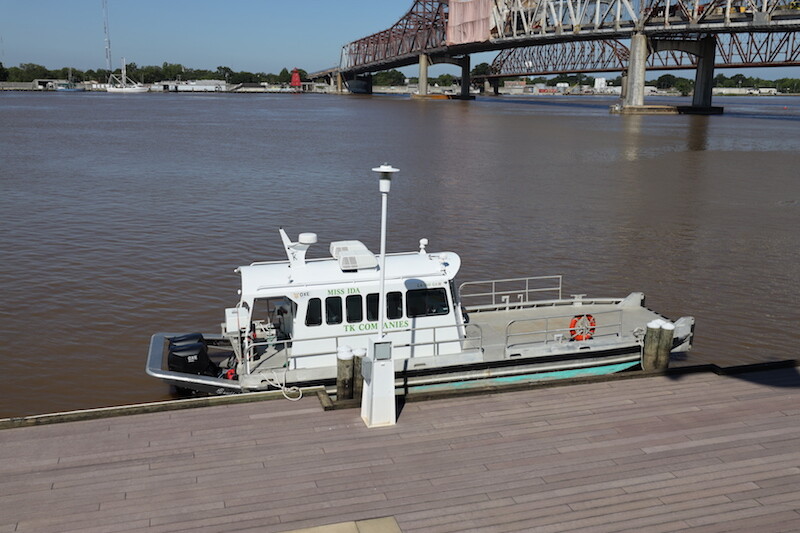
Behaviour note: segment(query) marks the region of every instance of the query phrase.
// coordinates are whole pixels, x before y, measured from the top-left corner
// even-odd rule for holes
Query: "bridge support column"
[[[626,100],[627,96],[628,84],[628,74],[626,70],[621,73],[621,91],[620,98],[623,104]]]
[[[470,55],[465,55],[461,61],[461,99],[470,99],[470,87],[471,83],[470,76]]]
[[[648,40],[646,35],[642,34],[634,34],[631,38],[629,66],[628,64],[627,83],[623,105],[624,107],[633,106],[644,106],[644,91],[645,85],[646,63],[648,55]]]
[[[373,87],[372,76],[369,72],[365,74],[347,75],[342,79],[348,91],[352,94],[372,94]]]
[[[672,50],[678,50],[698,57],[692,106],[681,106],[677,108],[680,113],[699,114],[721,114],[724,108],[712,106],[712,92],[716,46],[716,38],[712,36],[706,36],[695,41],[676,39],[655,39],[650,42],[653,52]]]
[[[420,54],[419,59],[419,70],[418,93],[420,96],[424,96],[428,94],[428,69],[429,59],[426,54]]]
[[[692,107],[699,108],[710,108],[712,101],[712,93],[716,47],[716,39],[712,36],[707,36],[699,40],[698,59],[693,96]]]

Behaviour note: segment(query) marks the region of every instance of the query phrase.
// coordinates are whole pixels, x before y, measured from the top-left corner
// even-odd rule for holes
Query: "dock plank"
[[[314,396],[296,402],[272,401],[211,407],[0,430],[0,531],[138,531],[151,533],[181,531],[280,531],[393,516],[403,532],[490,531],[498,532],[643,531],[800,531],[800,409],[800,384],[795,367],[749,375],[729,376],[701,373],[582,384],[406,403],[395,427],[367,430],[357,410],[324,411]]]

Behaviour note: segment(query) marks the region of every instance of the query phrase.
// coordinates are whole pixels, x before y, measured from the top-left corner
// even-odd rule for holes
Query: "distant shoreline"
[[[157,94],[319,94],[338,94],[332,87],[320,84],[300,91],[282,87],[272,86],[252,87],[232,86],[224,88],[217,86],[206,87],[193,85],[181,85],[179,89],[164,90],[162,84],[156,84],[147,92]],[[617,92],[587,90],[532,92],[527,92],[500,87],[499,96],[551,97],[556,96],[619,96]],[[33,82],[0,82],[0,92],[10,91],[21,92],[56,93],[62,92],[37,85]],[[759,93],[757,89],[750,89],[746,92],[722,92],[725,88],[715,89],[714,96],[737,97],[800,97],[800,93]],[[408,86],[374,86],[371,94],[386,95],[409,95],[416,94],[418,90],[416,85]],[[460,88],[454,87],[429,87],[428,94],[458,94]],[[658,90],[647,96],[670,97],[684,97],[674,91]],[[99,87],[95,84],[77,84],[84,88],[86,92],[106,92],[105,87]],[[482,93],[483,96],[494,96],[490,93]],[[473,95],[479,95],[476,91]]]

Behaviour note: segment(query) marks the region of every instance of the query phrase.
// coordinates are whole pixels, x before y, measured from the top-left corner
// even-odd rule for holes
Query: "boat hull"
[[[131,87],[107,87],[106,91],[110,93],[127,94],[134,94],[145,93],[149,91],[149,87],[137,86]]]
[[[449,387],[468,388],[475,386],[530,381],[545,381],[608,374],[640,368],[641,348],[636,342],[627,345],[596,351],[576,350],[569,353],[533,358],[519,358],[496,361],[485,360],[479,352],[467,352],[435,361],[434,357],[395,361],[396,388],[430,390]],[[220,376],[206,376],[166,369],[169,339],[183,334],[157,333],[151,337],[146,373],[178,388],[219,395],[273,389],[276,381],[285,385],[302,387],[335,386],[337,370],[336,366],[289,370],[272,369],[251,374],[246,380],[226,379]],[[221,335],[205,334],[205,338],[213,342],[225,342]],[[269,383],[259,378],[270,377]]]

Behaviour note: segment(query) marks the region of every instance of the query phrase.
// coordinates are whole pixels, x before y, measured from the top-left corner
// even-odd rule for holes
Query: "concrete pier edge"
[[[503,385],[488,385],[481,387],[430,392],[405,391],[398,386],[399,396],[405,402],[418,402],[464,396],[474,396],[533,389],[558,387],[571,385],[663,376],[672,376],[708,372],[723,376],[731,376],[800,366],[800,359],[784,360],[724,367],[713,364],[708,364],[671,368],[656,372],[634,371],[608,375],[562,379],[540,382],[518,383]],[[0,419],[0,430],[16,428],[89,420],[233,404],[248,403],[284,399],[281,391],[260,392],[173,400],[62,412]],[[324,411],[354,408],[361,406],[357,399],[340,401],[332,400],[323,386],[302,389],[305,396],[316,395]]]

